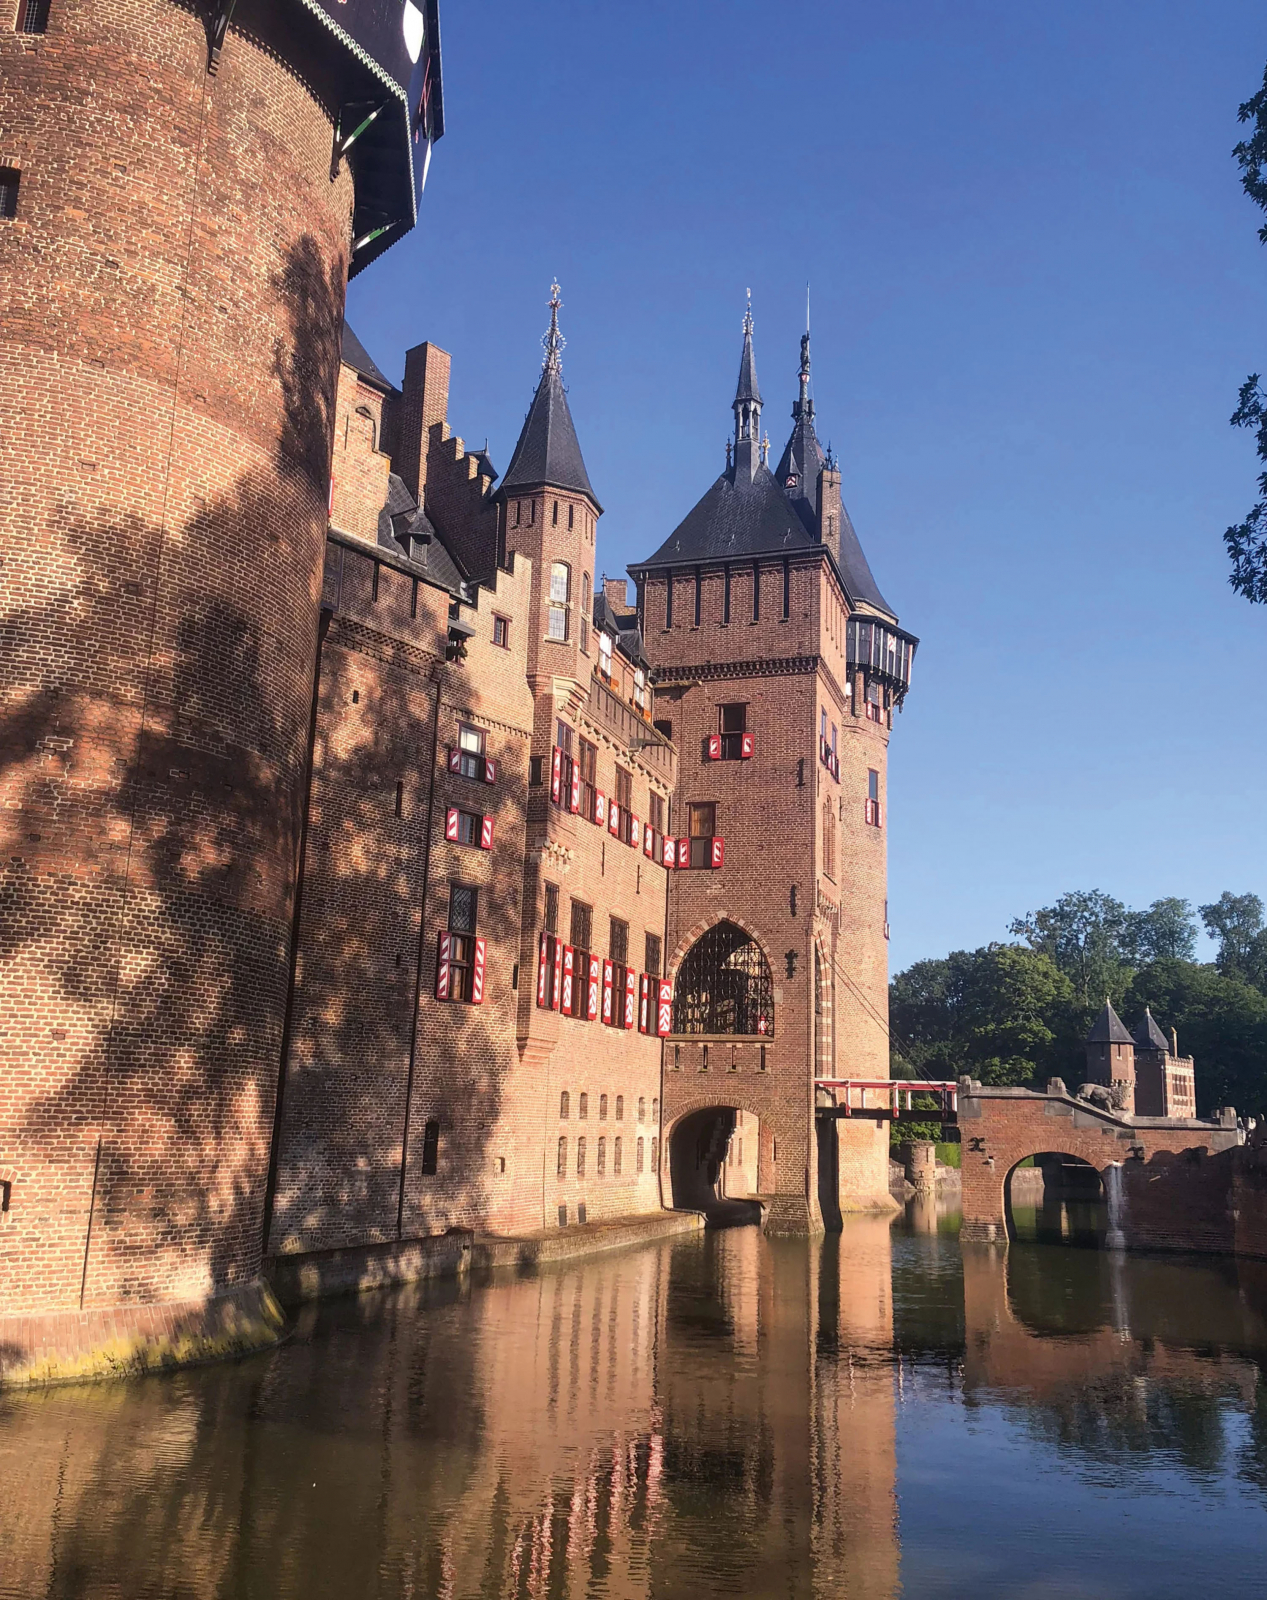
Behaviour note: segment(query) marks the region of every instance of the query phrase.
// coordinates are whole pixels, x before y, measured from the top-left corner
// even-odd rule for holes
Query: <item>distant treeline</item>
[[[1199,1114],[1205,1115],[1225,1104],[1257,1117],[1267,1116],[1267,934],[1263,902],[1256,894],[1225,894],[1195,912],[1184,899],[1161,899],[1139,912],[1098,891],[1065,893],[1057,902],[1010,923],[1014,940],[915,963],[891,981],[891,1038],[894,1076],[949,1079],[968,1074],[984,1083],[1007,1086],[1042,1085],[1053,1075],[1074,1086],[1085,1080],[1083,1040],[1107,996],[1132,1029],[1148,1007],[1165,1033],[1177,1028],[1180,1054],[1194,1056]],[[1197,916],[1220,946],[1213,964],[1196,962]]]

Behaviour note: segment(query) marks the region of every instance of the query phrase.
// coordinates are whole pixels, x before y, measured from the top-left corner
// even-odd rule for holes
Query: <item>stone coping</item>
[[[704,1231],[705,1221],[702,1212],[678,1210],[610,1219],[560,1228],[544,1229],[517,1236],[476,1235],[471,1254],[472,1265],[484,1270],[527,1267],[585,1256],[683,1234]]]

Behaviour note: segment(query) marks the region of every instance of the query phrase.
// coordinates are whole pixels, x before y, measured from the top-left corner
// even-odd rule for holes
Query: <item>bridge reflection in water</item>
[[[754,1229],[735,1229],[486,1286],[416,1290],[328,1305],[305,1314],[291,1343],[267,1357],[135,1384],[11,1396],[0,1402],[0,1595],[603,1597],[741,1595],[888,1597],[1011,1592],[1036,1569],[1060,1577],[1061,1561],[1090,1561],[1113,1594],[1192,1592],[1210,1565],[1267,1542],[1267,1413],[1259,1366],[1267,1350],[1267,1291],[1262,1272],[1030,1246],[960,1246],[945,1216],[926,1204],[895,1232],[882,1219],[854,1218],[827,1241],[767,1240]],[[1081,1520],[1083,1498],[1131,1494],[1168,1485],[1157,1524]],[[1201,1515],[1174,1517],[1175,1485],[1200,1491]]]

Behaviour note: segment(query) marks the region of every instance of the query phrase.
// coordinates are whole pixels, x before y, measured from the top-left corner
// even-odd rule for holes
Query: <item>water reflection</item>
[[[843,1233],[813,1246],[738,1229],[486,1286],[425,1288],[327,1305],[306,1313],[289,1345],[265,1358],[144,1383],[12,1396],[0,1403],[0,1594],[7,1596],[281,1596],[606,1597],[731,1595],[889,1597],[1004,1593],[1186,1595],[1218,1565],[1253,1595],[1262,1563],[1228,1567],[1267,1541],[1267,1401],[1259,1370],[1267,1340],[1267,1269],[1030,1246],[960,1248],[949,1214],[924,1205],[895,1231],[880,1219],[848,1218]],[[1201,1516],[1175,1517],[1176,1493],[1199,1493]]]

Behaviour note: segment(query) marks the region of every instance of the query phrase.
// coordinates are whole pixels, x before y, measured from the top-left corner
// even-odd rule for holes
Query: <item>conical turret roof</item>
[[[753,324],[750,304],[744,322],[744,337],[740,368],[735,398],[736,403],[751,401],[762,404],[755,367],[755,358],[753,348]]]
[[[1134,1043],[1134,1039],[1120,1019],[1107,998],[1104,1008],[1087,1036],[1086,1043]]]
[[[1133,1038],[1136,1048],[1145,1051],[1170,1053],[1170,1042],[1151,1015],[1151,1011],[1146,1008],[1145,1018],[1135,1028]]]
[[[540,380],[500,488],[504,492],[536,486],[546,486],[583,493],[601,510],[586,470],[561,377],[561,353],[564,341],[558,330],[558,285],[553,286],[551,305],[551,326],[546,338],[546,355]]]

